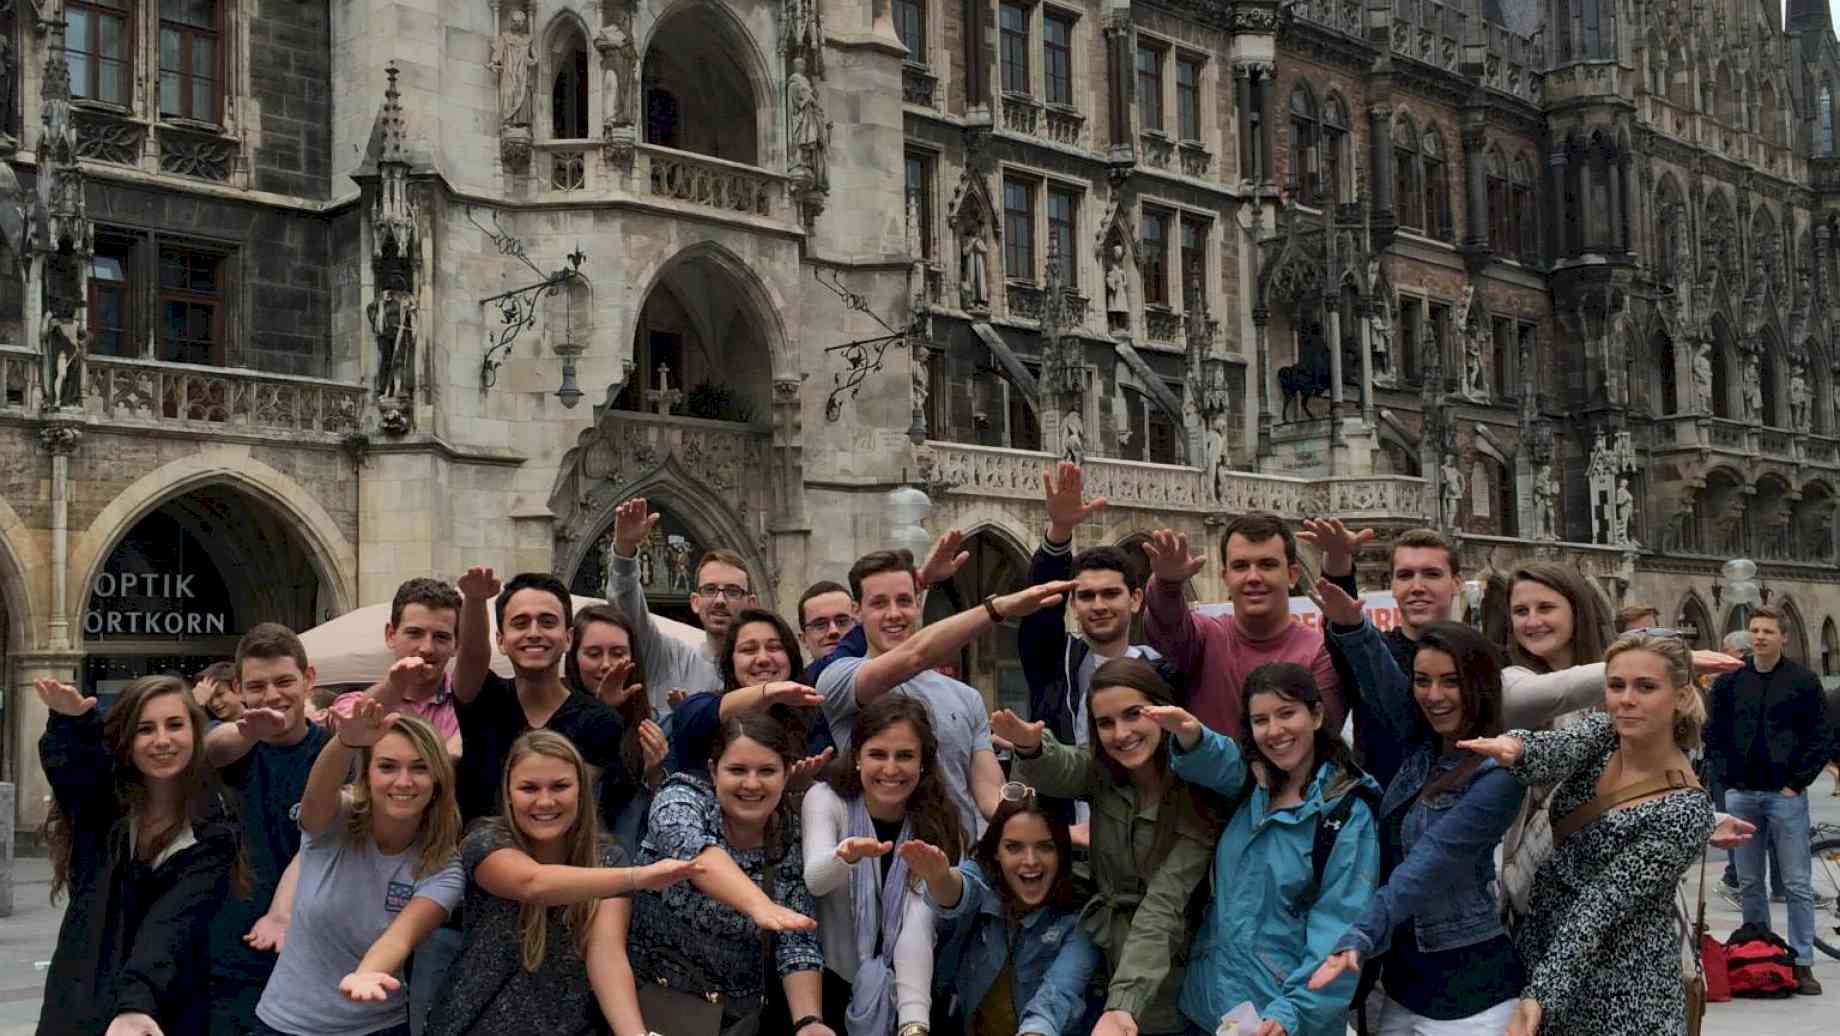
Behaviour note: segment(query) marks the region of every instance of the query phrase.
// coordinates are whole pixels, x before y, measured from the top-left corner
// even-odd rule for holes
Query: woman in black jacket
[[[70,893],[50,968],[37,1031],[40,1036],[192,1036],[208,1029],[208,923],[213,911],[225,898],[240,860],[237,830],[215,773],[203,756],[204,714],[183,682],[173,677],[146,677],[131,684],[100,720],[95,711],[96,699],[57,681],[39,679],[34,688],[51,713],[38,750],[55,799],[46,830],[53,864],[52,897]]]

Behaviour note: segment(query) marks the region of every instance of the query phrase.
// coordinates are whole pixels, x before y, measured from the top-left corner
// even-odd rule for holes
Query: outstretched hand
[[[1044,496],[1048,517],[1050,538],[1057,542],[1065,542],[1072,534],[1074,528],[1105,507],[1107,502],[1104,496],[1086,500],[1083,494],[1083,470],[1078,464],[1063,460],[1058,463],[1053,471],[1043,473]]]
[[[835,857],[846,865],[852,865],[865,859],[876,858],[886,855],[894,850],[893,842],[881,841],[869,835],[846,838],[840,842],[835,850]]]
[[[264,707],[244,710],[236,721],[237,730],[242,736],[254,740],[262,741],[279,736],[287,731],[289,724],[286,715],[278,709]]]
[[[662,859],[651,864],[630,869],[633,879],[633,890],[659,891],[685,880],[690,880],[704,873],[703,865],[695,860]]]
[[[490,566],[472,566],[457,580],[457,588],[465,599],[482,601],[494,598],[502,591],[502,584]]]
[[[1309,596],[1317,605],[1323,616],[1337,626],[1359,626],[1363,621],[1363,611],[1361,602],[1347,594],[1340,586],[1326,578],[1319,578],[1311,589]]]
[[[46,678],[34,680],[34,688],[42,703],[51,711],[58,714],[73,717],[88,713],[96,707],[97,699],[92,696],[85,696],[73,685]]]
[[[941,849],[920,839],[910,838],[902,843],[896,852],[908,865],[911,871],[918,876],[931,887],[938,885],[952,867],[952,863]]]
[[[380,972],[355,972],[344,977],[339,984],[339,990],[354,1002],[386,1002],[391,993],[401,990],[401,982],[391,974]]]
[[[1725,816],[1716,826],[1709,839],[1709,844],[1714,847],[1724,849],[1734,849],[1748,843],[1757,830],[1754,824],[1736,816]]]
[[[1312,991],[1318,991],[1329,985],[1347,971],[1359,971],[1361,964],[1359,952],[1351,950],[1331,954],[1314,972],[1308,983],[1308,988]]]
[[[1198,719],[1186,710],[1178,706],[1145,706],[1143,713],[1169,735],[1175,737],[1184,751],[1193,749],[1201,737],[1203,726]]]
[[[990,723],[993,736],[1002,739],[1021,752],[1032,753],[1041,746],[1045,730],[1045,722],[1040,721],[1030,722],[1024,720],[1011,710],[1001,709],[991,714]]]
[[[1541,1026],[1543,1015],[1542,1007],[1536,999],[1523,998],[1519,1002],[1506,1032],[1506,1036],[1537,1036]]]
[[[654,721],[648,718],[640,723],[637,733],[644,773],[649,773],[663,764],[669,753],[669,742],[661,727]]]
[[[961,549],[964,538],[963,533],[955,528],[942,534],[934,543],[918,574],[922,583],[929,587],[949,582],[969,559],[970,553]]]
[[[1145,551],[1151,562],[1153,573],[1159,579],[1170,582],[1183,582],[1197,574],[1205,565],[1206,555],[1191,553],[1187,535],[1170,529],[1155,530],[1143,544]]]
[[[290,922],[290,918],[279,918],[269,914],[263,914],[243,937],[245,944],[258,951],[279,953],[284,946]]]
[[[374,746],[394,724],[399,714],[388,712],[383,703],[370,699],[361,699],[355,703],[349,715],[328,714],[335,735],[346,748],[360,749]]]
[[[991,603],[1005,620],[1025,617],[1044,608],[1060,604],[1078,585],[1074,580],[1061,580],[1036,585],[998,598]]]
[[[835,749],[828,747],[817,755],[805,757],[794,764],[789,777],[789,784],[796,788],[806,787],[816,780],[819,774],[835,755]]]
[[[612,546],[616,555],[629,558],[635,556],[638,549],[660,520],[660,515],[650,512],[647,502],[644,498],[633,498],[623,502],[616,507]]]
[[[1520,738],[1506,735],[1492,737],[1463,740],[1457,741],[1455,747],[1478,753],[1493,759],[1504,767],[1512,767],[1519,764],[1524,756],[1525,744]]]
[[[1342,519],[1331,517],[1319,519],[1305,519],[1295,538],[1317,546],[1323,555],[1323,570],[1340,575],[1352,571],[1353,554],[1362,546],[1372,541],[1376,535],[1375,530],[1368,528],[1357,531],[1349,529]]]
[[[1693,650],[1692,655],[1692,666],[1695,674],[1720,675],[1741,669],[1745,662],[1740,658],[1723,652],[1706,650]]]
[[[636,667],[634,660],[629,656],[615,660],[600,679],[596,691],[596,696],[601,703],[617,711],[637,692],[643,690],[643,684],[628,682]]]

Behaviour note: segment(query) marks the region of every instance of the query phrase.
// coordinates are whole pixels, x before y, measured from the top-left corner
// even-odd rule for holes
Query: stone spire
[[[39,160],[38,191],[41,227],[40,248],[55,252],[66,247],[75,254],[86,255],[92,252],[93,228],[88,220],[83,175],[79,164],[77,139],[72,114],[69,67],[66,56],[63,21],[50,24],[43,87],[41,131],[37,149]]]

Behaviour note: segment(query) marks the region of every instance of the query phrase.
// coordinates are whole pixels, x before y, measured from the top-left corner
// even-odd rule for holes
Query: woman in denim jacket
[[[1033,789],[1013,781],[970,857],[955,869],[940,848],[912,838],[898,850],[924,882],[926,902],[938,913],[937,950],[933,975],[934,1032],[981,1036],[998,1033],[1004,1036],[1084,1036],[1088,983],[1103,957],[1089,935],[1078,926],[1081,902],[1072,882],[1072,849],[1067,823],[1046,810]]]
[[[1372,1005],[1379,1036],[1438,1036],[1459,1033],[1500,1034],[1512,1018],[1524,979],[1521,963],[1503,926],[1492,886],[1496,877],[1493,850],[1518,815],[1525,789],[1494,761],[1454,748],[1459,739],[1497,736],[1503,729],[1502,656],[1480,633],[1457,623],[1439,622],[1421,629],[1410,693],[1391,680],[1366,682],[1373,713],[1404,750],[1405,761],[1382,798],[1380,821],[1384,884],[1311,980],[1318,989],[1377,955],[1385,991]],[[1344,627],[1359,625],[1358,633],[1340,637],[1356,669],[1387,651],[1373,626],[1362,621],[1360,605],[1332,587],[1322,595],[1325,617]]]

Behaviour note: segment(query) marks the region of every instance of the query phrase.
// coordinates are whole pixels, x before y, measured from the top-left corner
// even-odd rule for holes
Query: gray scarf
[[[856,949],[865,956],[857,972],[845,1021],[849,1036],[887,1036],[894,1031],[897,1007],[893,954],[902,929],[908,873],[907,861],[896,855],[877,895],[877,876],[881,861],[873,858],[860,861],[851,867],[850,890]],[[879,838],[861,795],[849,800],[849,837]],[[896,849],[911,836],[910,822],[904,819],[895,841]],[[880,952],[871,956],[879,929],[882,937]]]

